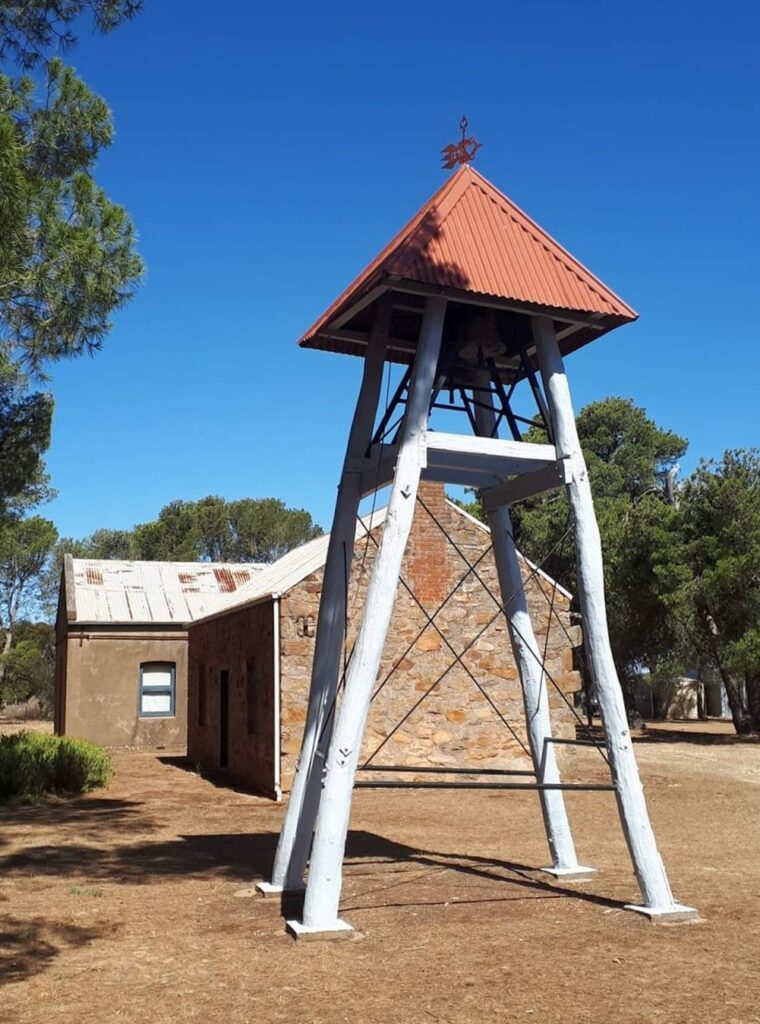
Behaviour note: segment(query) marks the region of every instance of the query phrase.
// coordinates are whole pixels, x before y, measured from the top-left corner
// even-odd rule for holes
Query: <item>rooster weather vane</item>
[[[463,165],[473,161],[477,151],[482,145],[473,137],[467,138],[468,120],[464,115],[459,123],[462,136],[459,142],[446,146],[442,151],[444,169],[453,169],[458,163]]]

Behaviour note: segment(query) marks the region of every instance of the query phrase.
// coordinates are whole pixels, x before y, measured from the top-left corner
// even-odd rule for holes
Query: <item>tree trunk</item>
[[[9,628],[4,630],[4,641],[2,655],[0,658],[0,683],[1,685],[5,672],[5,657],[11,649],[13,637],[12,629]]]
[[[753,733],[752,722],[742,699],[740,689],[725,667],[721,654],[721,645],[720,634],[716,623],[706,608],[699,608],[699,617],[702,622],[714,662],[718,670],[724,686],[735,730],[738,735],[747,735]]]
[[[748,735],[753,731],[751,718],[744,704],[739,687],[734,679],[730,677],[723,667],[719,666],[720,673],[726,693],[735,729],[738,735]]]
[[[747,705],[753,732],[760,733],[760,669],[755,669],[746,673],[745,679],[747,699]]]

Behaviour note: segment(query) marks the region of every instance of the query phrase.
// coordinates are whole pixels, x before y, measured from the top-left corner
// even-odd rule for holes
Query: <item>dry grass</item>
[[[9,708],[5,708],[0,715],[0,735],[8,735],[17,733],[23,731],[32,731],[47,734],[53,734],[53,725],[52,721],[39,719],[20,717],[11,713]]]
[[[581,859],[601,869],[593,883],[558,886],[537,870],[546,857],[535,795],[522,793],[358,792],[354,806],[342,913],[360,930],[355,942],[296,944],[285,935],[279,905],[250,895],[252,883],[270,866],[282,809],[265,801],[214,786],[175,764],[136,754],[119,756],[111,789],[79,799],[6,813],[0,855],[0,1017],[5,1024],[101,1024],[105,1021],[234,1024],[250,1021],[372,1024],[434,1022],[622,1022],[626,1024],[749,1024],[760,1020],[755,982],[760,941],[760,745],[710,742],[705,735],[636,744],[660,842],[677,897],[701,908],[704,924],[659,928],[622,909],[637,894],[610,793],[568,794]],[[601,778],[593,751],[583,751],[573,769],[574,777]]]
[[[5,705],[2,710],[2,718],[14,722],[20,722],[40,720],[44,720],[44,710],[42,704],[39,699],[34,696],[25,701],[18,702]]]

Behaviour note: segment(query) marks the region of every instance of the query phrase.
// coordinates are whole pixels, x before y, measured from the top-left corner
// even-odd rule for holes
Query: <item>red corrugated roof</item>
[[[299,344],[309,346],[322,329],[378,285],[392,286],[398,280],[452,290],[452,295],[467,293],[501,299],[507,302],[600,316],[611,326],[636,319],[636,313],[492,184],[469,165],[461,166],[303,336]]]

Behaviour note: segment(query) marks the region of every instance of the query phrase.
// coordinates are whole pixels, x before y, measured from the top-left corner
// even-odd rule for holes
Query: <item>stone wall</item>
[[[520,684],[504,619],[483,584],[498,596],[496,571],[487,530],[445,500],[442,484],[423,484],[403,568],[403,577],[430,615],[446,600],[435,620],[445,636],[444,642],[404,587],[400,586],[378,682],[379,690],[370,711],[362,759],[374,754],[373,763],[452,767],[529,767]],[[304,580],[281,599],[282,778],[285,789],[292,782],[306,711],[322,575],[321,571]],[[523,562],[523,572],[533,624],[551,676],[567,695],[580,688],[580,678],[573,668],[572,642],[580,643],[579,629],[570,626],[568,598]],[[356,546],[348,600],[349,620],[347,652],[354,641],[377,547],[375,542],[361,540]],[[572,737],[574,719],[552,684],[547,682],[555,736]],[[472,573],[426,509],[428,509],[476,571]],[[448,670],[452,662],[476,636],[476,641],[455,668]],[[514,729],[514,736],[500,719],[494,706]],[[449,599],[445,598],[462,578],[466,577]],[[552,595],[557,616],[549,616]],[[398,723],[420,701],[399,728]]]

